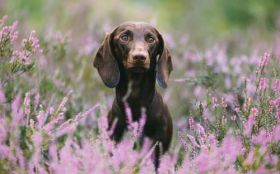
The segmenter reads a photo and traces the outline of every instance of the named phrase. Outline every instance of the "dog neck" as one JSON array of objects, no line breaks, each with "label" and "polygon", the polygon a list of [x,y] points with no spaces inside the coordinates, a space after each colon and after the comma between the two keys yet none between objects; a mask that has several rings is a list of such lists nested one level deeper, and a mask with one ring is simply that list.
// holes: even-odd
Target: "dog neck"
[{"label": "dog neck", "polygon": [[121,75],[120,81],[116,88],[116,98],[118,103],[123,103],[124,100],[127,101],[130,106],[138,108],[139,107],[147,107],[153,100],[155,93],[155,82],[156,74],[154,70],[152,69],[148,71],[139,73],[129,72],[128,71],[124,69],[120,71]]}]

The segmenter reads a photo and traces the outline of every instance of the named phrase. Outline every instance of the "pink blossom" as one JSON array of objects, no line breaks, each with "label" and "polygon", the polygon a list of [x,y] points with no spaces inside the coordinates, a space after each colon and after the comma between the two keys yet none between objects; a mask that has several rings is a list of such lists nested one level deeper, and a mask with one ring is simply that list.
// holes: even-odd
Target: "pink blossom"
[{"label": "pink blossom", "polygon": [[190,115],[188,121],[190,130],[194,130],[194,119],[192,115]]},{"label": "pink blossom", "polygon": [[40,94],[38,92],[35,96],[34,105],[34,107],[37,107],[39,105],[40,101]]},{"label": "pink blossom", "polygon": [[67,96],[65,96],[59,105],[57,109],[56,113],[58,113],[63,110],[64,110],[65,106],[69,99],[69,97],[72,92],[71,90],[70,92],[68,92]]},{"label": "pink blossom", "polygon": [[254,152],[255,151],[251,150],[248,155],[244,163],[248,165],[252,164],[254,161]]},{"label": "pink blossom", "polygon": [[280,122],[280,109],[278,109],[276,113],[277,119],[279,124]]},{"label": "pink blossom", "polygon": [[10,26],[5,26],[2,28],[3,25],[5,25],[7,18],[7,16],[5,16],[1,19],[0,24],[0,38],[4,38],[8,39],[12,42],[13,42],[17,39],[18,35],[18,31],[16,31],[17,26],[18,22],[16,21]]},{"label": "pink blossom", "polygon": [[219,149],[220,152],[219,153],[223,156],[222,158],[224,163],[228,166],[232,164],[236,161],[238,155],[241,154],[242,145],[242,141],[238,138],[233,137],[229,135],[226,137],[225,137],[222,143],[222,145]]},{"label": "pink blossom", "polygon": [[222,96],[221,103],[222,107],[225,108],[227,107],[227,102],[225,98],[223,97]]},{"label": "pink blossom", "polygon": [[32,54],[32,53],[26,50],[14,50],[13,54],[13,58],[11,59],[11,63],[15,61],[16,60],[20,60],[18,61],[24,65],[30,65],[32,63],[32,59],[30,58]]},{"label": "pink blossom", "polygon": [[265,78],[260,78],[259,87],[260,90],[265,90],[266,88],[267,83],[266,85],[266,83],[267,79]]},{"label": "pink blossom", "polygon": [[178,134],[179,140],[182,145],[183,146],[185,151],[187,151],[189,148],[188,143],[185,137],[184,137],[182,132],[178,132]]},{"label": "pink blossom", "polygon": [[13,126],[17,126],[20,122],[21,123],[24,117],[24,115],[20,107],[20,97],[18,94],[14,99],[12,103],[12,112],[13,122]]},{"label": "pink blossom", "polygon": [[252,141],[253,143],[261,145],[261,147],[265,147],[267,145],[272,142],[272,135],[271,135],[264,130],[261,130],[257,135],[253,135],[252,137]]},{"label": "pink blossom", "polygon": [[187,136],[191,142],[193,147],[193,148],[200,147],[200,146],[197,142],[193,136],[189,135],[187,135]]},{"label": "pink blossom", "polygon": [[236,121],[237,117],[236,115],[232,115],[231,118],[232,121]]},{"label": "pink blossom", "polygon": [[143,132],[147,117],[146,114],[146,109],[144,108],[142,108],[141,113],[141,117],[139,121],[138,136],[137,137],[141,136],[142,132]]},{"label": "pink blossom", "polygon": [[256,117],[258,113],[258,112],[257,108],[252,108],[251,113],[249,116],[248,120],[245,125],[244,128],[245,128],[244,133],[246,136],[250,136],[251,134],[252,129],[255,122]]},{"label": "pink blossom", "polygon": [[256,73],[259,74],[263,72],[260,72],[264,70],[263,69],[268,63],[270,58],[270,54],[266,52],[265,52],[263,56],[261,57],[258,68],[257,67]]},{"label": "pink blossom", "polygon": [[41,127],[42,129],[47,119],[47,114],[42,110],[40,111],[39,112],[39,113],[37,117],[37,123],[38,121],[37,127],[40,131],[41,129]]},{"label": "pink blossom", "polygon": [[172,163],[172,161],[171,156],[165,155],[161,158],[161,161],[158,171],[160,174],[169,173],[175,173],[175,163]]},{"label": "pink blossom", "polygon": [[280,79],[275,79],[273,82],[273,89],[275,93],[279,93],[280,91]]},{"label": "pink blossom", "polygon": [[131,109],[126,101],[124,103],[125,111],[127,119],[127,121],[128,125],[132,123],[133,121],[132,113]]},{"label": "pink blossom", "polygon": [[239,107],[235,107],[234,110],[236,112],[240,112],[240,108]]},{"label": "pink blossom", "polygon": [[267,52],[266,51],[261,59],[260,63],[260,67],[266,66],[268,63],[270,59],[270,53]]},{"label": "pink blossom", "polygon": [[31,110],[30,106],[31,108],[30,103],[30,94],[28,93],[25,94],[24,103],[24,111],[26,115],[30,115],[31,111]]},{"label": "pink blossom", "polygon": [[207,137],[206,133],[204,129],[200,124],[196,124],[198,136],[198,141],[200,145],[201,145],[205,144]]},{"label": "pink blossom", "polygon": [[3,117],[3,116],[0,112],[0,144],[2,144],[6,139],[8,131],[7,130],[5,117]]},{"label": "pink blossom", "polygon": [[218,106],[218,99],[216,97],[212,96],[211,101],[212,105],[214,109]]},{"label": "pink blossom", "polygon": [[224,126],[227,122],[227,119],[225,115],[223,115],[222,118],[222,123]]},{"label": "pink blossom", "polygon": [[1,84],[0,86],[0,103],[4,103],[5,101],[5,95],[3,90],[2,89]]},{"label": "pink blossom", "polygon": [[12,155],[12,154],[9,146],[5,145],[2,145],[1,143],[0,150],[0,154],[1,154],[0,158],[4,160],[5,159],[10,158],[8,157]]},{"label": "pink blossom", "polygon": [[7,14],[6,16],[5,14],[0,20],[0,27],[2,27],[6,22],[8,18]]},{"label": "pink blossom", "polygon": [[59,113],[58,115],[45,125],[44,124],[43,128],[46,132],[50,132],[54,129],[56,124],[60,123],[64,118],[64,113]]}]

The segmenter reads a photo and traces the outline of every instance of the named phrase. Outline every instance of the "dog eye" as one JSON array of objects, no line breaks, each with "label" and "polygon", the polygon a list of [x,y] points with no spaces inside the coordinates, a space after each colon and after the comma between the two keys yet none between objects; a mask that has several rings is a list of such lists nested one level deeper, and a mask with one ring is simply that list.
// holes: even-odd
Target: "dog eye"
[{"label": "dog eye", "polygon": [[125,34],[121,35],[120,40],[124,42],[125,42],[129,41],[129,37],[128,34]]},{"label": "dog eye", "polygon": [[155,39],[151,36],[148,36],[146,39],[147,42],[150,43],[154,43]]}]

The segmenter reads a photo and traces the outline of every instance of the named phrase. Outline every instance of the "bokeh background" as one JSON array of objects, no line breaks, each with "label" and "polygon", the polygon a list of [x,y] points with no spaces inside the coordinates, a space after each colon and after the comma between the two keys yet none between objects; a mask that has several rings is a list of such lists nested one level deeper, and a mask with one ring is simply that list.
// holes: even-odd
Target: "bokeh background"
[{"label": "bokeh background", "polygon": [[35,29],[42,34],[51,30],[67,32],[72,30],[73,36],[79,36],[86,32],[104,32],[104,26],[107,30],[121,22],[129,20],[150,22],[154,24],[164,31],[172,33],[182,32],[189,36],[190,39],[196,43],[204,43],[206,39],[212,39],[231,38],[235,35],[241,34],[245,37],[251,38],[257,35],[267,37],[273,32],[279,30],[279,1],[273,0],[266,2],[259,0],[250,0],[246,1],[238,0],[234,1],[228,0],[217,0],[207,1],[201,0],[197,1],[193,0],[177,0],[173,1],[167,0],[125,0],[121,1],[115,0],[102,1],[94,0],[85,0],[77,2],[73,0],[67,1],[64,0],[60,1],[27,0],[15,1],[1,0],[1,15],[9,14],[11,20],[16,19],[30,28]]}]

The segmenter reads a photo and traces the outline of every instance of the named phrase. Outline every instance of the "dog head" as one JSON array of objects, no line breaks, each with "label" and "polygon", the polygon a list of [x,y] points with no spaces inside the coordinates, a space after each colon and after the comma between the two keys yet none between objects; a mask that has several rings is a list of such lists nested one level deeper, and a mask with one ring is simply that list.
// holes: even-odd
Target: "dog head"
[{"label": "dog head", "polygon": [[116,28],[110,33],[106,35],[104,40],[97,52],[96,56],[94,60],[94,65],[98,70],[99,74],[106,86],[113,88],[119,83],[120,77],[120,68],[124,68],[128,73],[143,73],[152,69],[156,70],[156,76],[158,83],[161,87],[166,88],[168,79],[171,71],[172,71],[172,64],[171,57],[168,50],[165,45],[164,41],[161,35],[155,28],[150,25],[146,23],[140,22],[127,22],[120,25]]}]

